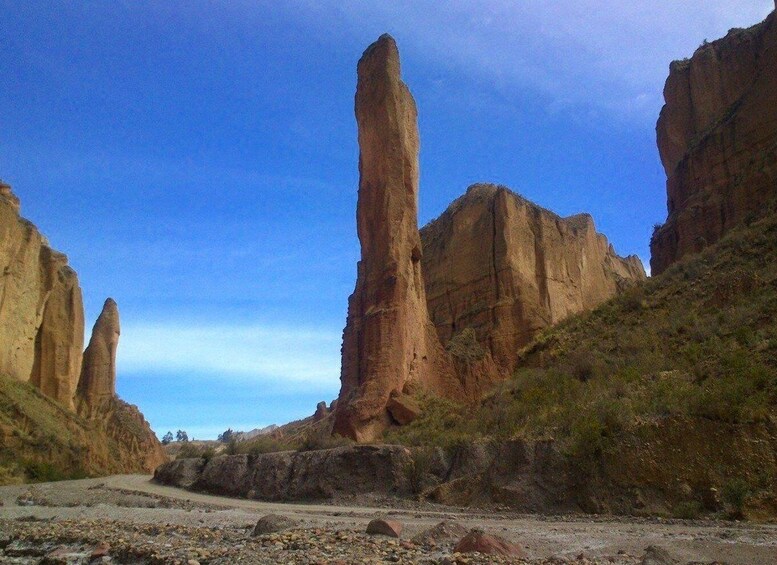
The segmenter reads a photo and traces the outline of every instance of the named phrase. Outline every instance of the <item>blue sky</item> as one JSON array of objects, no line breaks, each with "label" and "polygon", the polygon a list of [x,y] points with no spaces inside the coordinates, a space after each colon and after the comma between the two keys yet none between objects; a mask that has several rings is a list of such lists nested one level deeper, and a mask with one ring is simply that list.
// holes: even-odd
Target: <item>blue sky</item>
[{"label": "blue sky", "polygon": [[368,44],[387,31],[399,42],[404,77],[419,104],[421,143],[420,225],[434,218],[473,181],[500,182],[562,216],[588,210],[620,254],[637,254],[647,263],[651,226],[665,218],[664,175],[656,152],[654,129],[670,60],[689,56],[702,41],[760,21],[773,7],[772,0],[624,2],[612,0],[451,2],[441,9],[438,2],[282,2],[230,1],[24,2],[0,0],[2,88],[0,92],[0,175],[21,198],[23,215],[35,222],[54,247],[67,253],[83,287],[89,330],[106,296],[118,300],[122,322],[117,391],[128,401],[138,404],[158,433],[184,428],[196,437],[212,437],[227,428],[248,429],[311,415],[317,401],[334,399],[339,388],[340,339],[358,255],[355,221],[358,152],[353,107],[356,61]]}]

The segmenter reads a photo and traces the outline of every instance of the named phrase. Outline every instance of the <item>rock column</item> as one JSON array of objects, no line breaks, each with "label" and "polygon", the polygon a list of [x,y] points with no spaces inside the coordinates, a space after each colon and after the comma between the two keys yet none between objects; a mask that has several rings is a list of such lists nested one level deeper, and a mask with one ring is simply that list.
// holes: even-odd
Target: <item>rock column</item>
[{"label": "rock column", "polygon": [[361,251],[355,291],[350,298],[342,351],[341,388],[336,410],[334,431],[358,441],[368,441],[376,438],[391,419],[386,407],[390,397],[402,394],[417,386],[442,393],[455,385],[452,366],[441,346],[429,319],[420,262],[422,249],[417,223],[419,138],[415,103],[406,85],[401,81],[399,55],[394,39],[384,34],[364,52],[357,69],[358,79],[355,105],[360,153],[359,162],[360,177],[357,210],[357,225]]},{"label": "rock column", "polygon": [[82,372],[78,387],[79,411],[84,415],[90,416],[115,397],[116,365],[116,352],[120,335],[119,316],[117,305],[113,299],[108,298],[93,328],[91,338],[83,356]]}]

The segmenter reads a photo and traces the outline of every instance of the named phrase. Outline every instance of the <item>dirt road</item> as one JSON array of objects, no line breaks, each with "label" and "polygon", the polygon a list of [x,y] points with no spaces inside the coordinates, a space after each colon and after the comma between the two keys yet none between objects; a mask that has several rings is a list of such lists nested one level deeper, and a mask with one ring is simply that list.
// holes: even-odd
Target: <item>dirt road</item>
[{"label": "dirt road", "polygon": [[730,522],[646,520],[615,517],[574,516],[570,517],[515,515],[427,506],[416,508],[395,508],[382,506],[387,501],[378,501],[374,507],[358,505],[294,504],[263,502],[206,495],[155,484],[146,475],[125,475],[95,479],[0,487],[0,521],[19,523],[23,520],[51,524],[90,521],[130,524],[137,530],[140,525],[161,525],[202,528],[248,531],[259,517],[270,513],[283,515],[295,519],[302,530],[363,532],[369,519],[381,516],[400,521],[406,527],[401,538],[408,539],[443,520],[454,520],[468,528],[478,527],[502,536],[522,546],[530,560],[541,561],[552,557],[563,560],[587,559],[591,562],[639,563],[648,546],[660,546],[678,563],[777,564],[777,526]]}]

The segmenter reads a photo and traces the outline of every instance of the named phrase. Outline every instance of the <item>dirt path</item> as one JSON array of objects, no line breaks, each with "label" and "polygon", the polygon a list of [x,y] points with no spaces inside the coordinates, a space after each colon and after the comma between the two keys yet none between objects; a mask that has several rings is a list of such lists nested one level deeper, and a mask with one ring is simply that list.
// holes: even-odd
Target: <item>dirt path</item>
[{"label": "dirt path", "polygon": [[[616,517],[606,519],[588,516],[560,517],[524,516],[433,508],[409,509],[345,505],[273,503],[200,494],[152,483],[147,475],[124,475],[103,478],[40,484],[31,488],[25,485],[0,487],[0,519],[15,520],[26,517],[56,521],[69,520],[113,520],[138,524],[178,524],[182,526],[235,527],[249,528],[261,516],[270,513],[280,514],[299,520],[302,527],[362,531],[371,518],[388,515],[404,524],[403,538],[410,538],[418,532],[443,520],[454,520],[468,527],[479,527],[521,544],[531,559],[554,557],[575,558],[581,554],[592,559],[606,558],[603,562],[626,555],[641,556],[649,545],[661,546],[678,562],[724,563],[748,565],[777,563],[777,525],[742,524],[731,522],[642,520]],[[18,500],[31,492],[33,501]]]}]

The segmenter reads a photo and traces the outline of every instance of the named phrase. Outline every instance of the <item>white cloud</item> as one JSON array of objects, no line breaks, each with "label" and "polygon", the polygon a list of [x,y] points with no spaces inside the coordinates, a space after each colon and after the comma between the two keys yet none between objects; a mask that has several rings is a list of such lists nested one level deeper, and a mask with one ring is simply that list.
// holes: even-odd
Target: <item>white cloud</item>
[{"label": "white cloud", "polygon": [[640,261],[641,261],[646,274],[649,278],[651,275],[651,268],[650,261],[651,260],[640,257]]},{"label": "white cloud", "polygon": [[383,31],[393,33],[402,51],[411,50],[415,58],[425,56],[433,65],[452,67],[498,89],[529,87],[547,96],[549,105],[554,109],[593,106],[604,111],[653,116],[661,101],[661,93],[670,60],[688,57],[703,40],[721,37],[732,27],[745,27],[761,21],[774,7],[772,0],[659,0],[635,2],[620,0],[477,0],[441,3],[427,0],[400,0],[389,2],[338,1],[337,7],[308,0],[301,11],[320,27],[332,27],[339,34],[349,31],[359,37],[367,33],[376,36]]},{"label": "white cloud", "polygon": [[307,328],[289,328],[260,325],[189,325],[178,323],[123,325],[117,362],[119,374],[177,374],[184,373],[212,375],[216,378],[251,380],[293,386],[331,387],[339,382],[341,333]]}]

